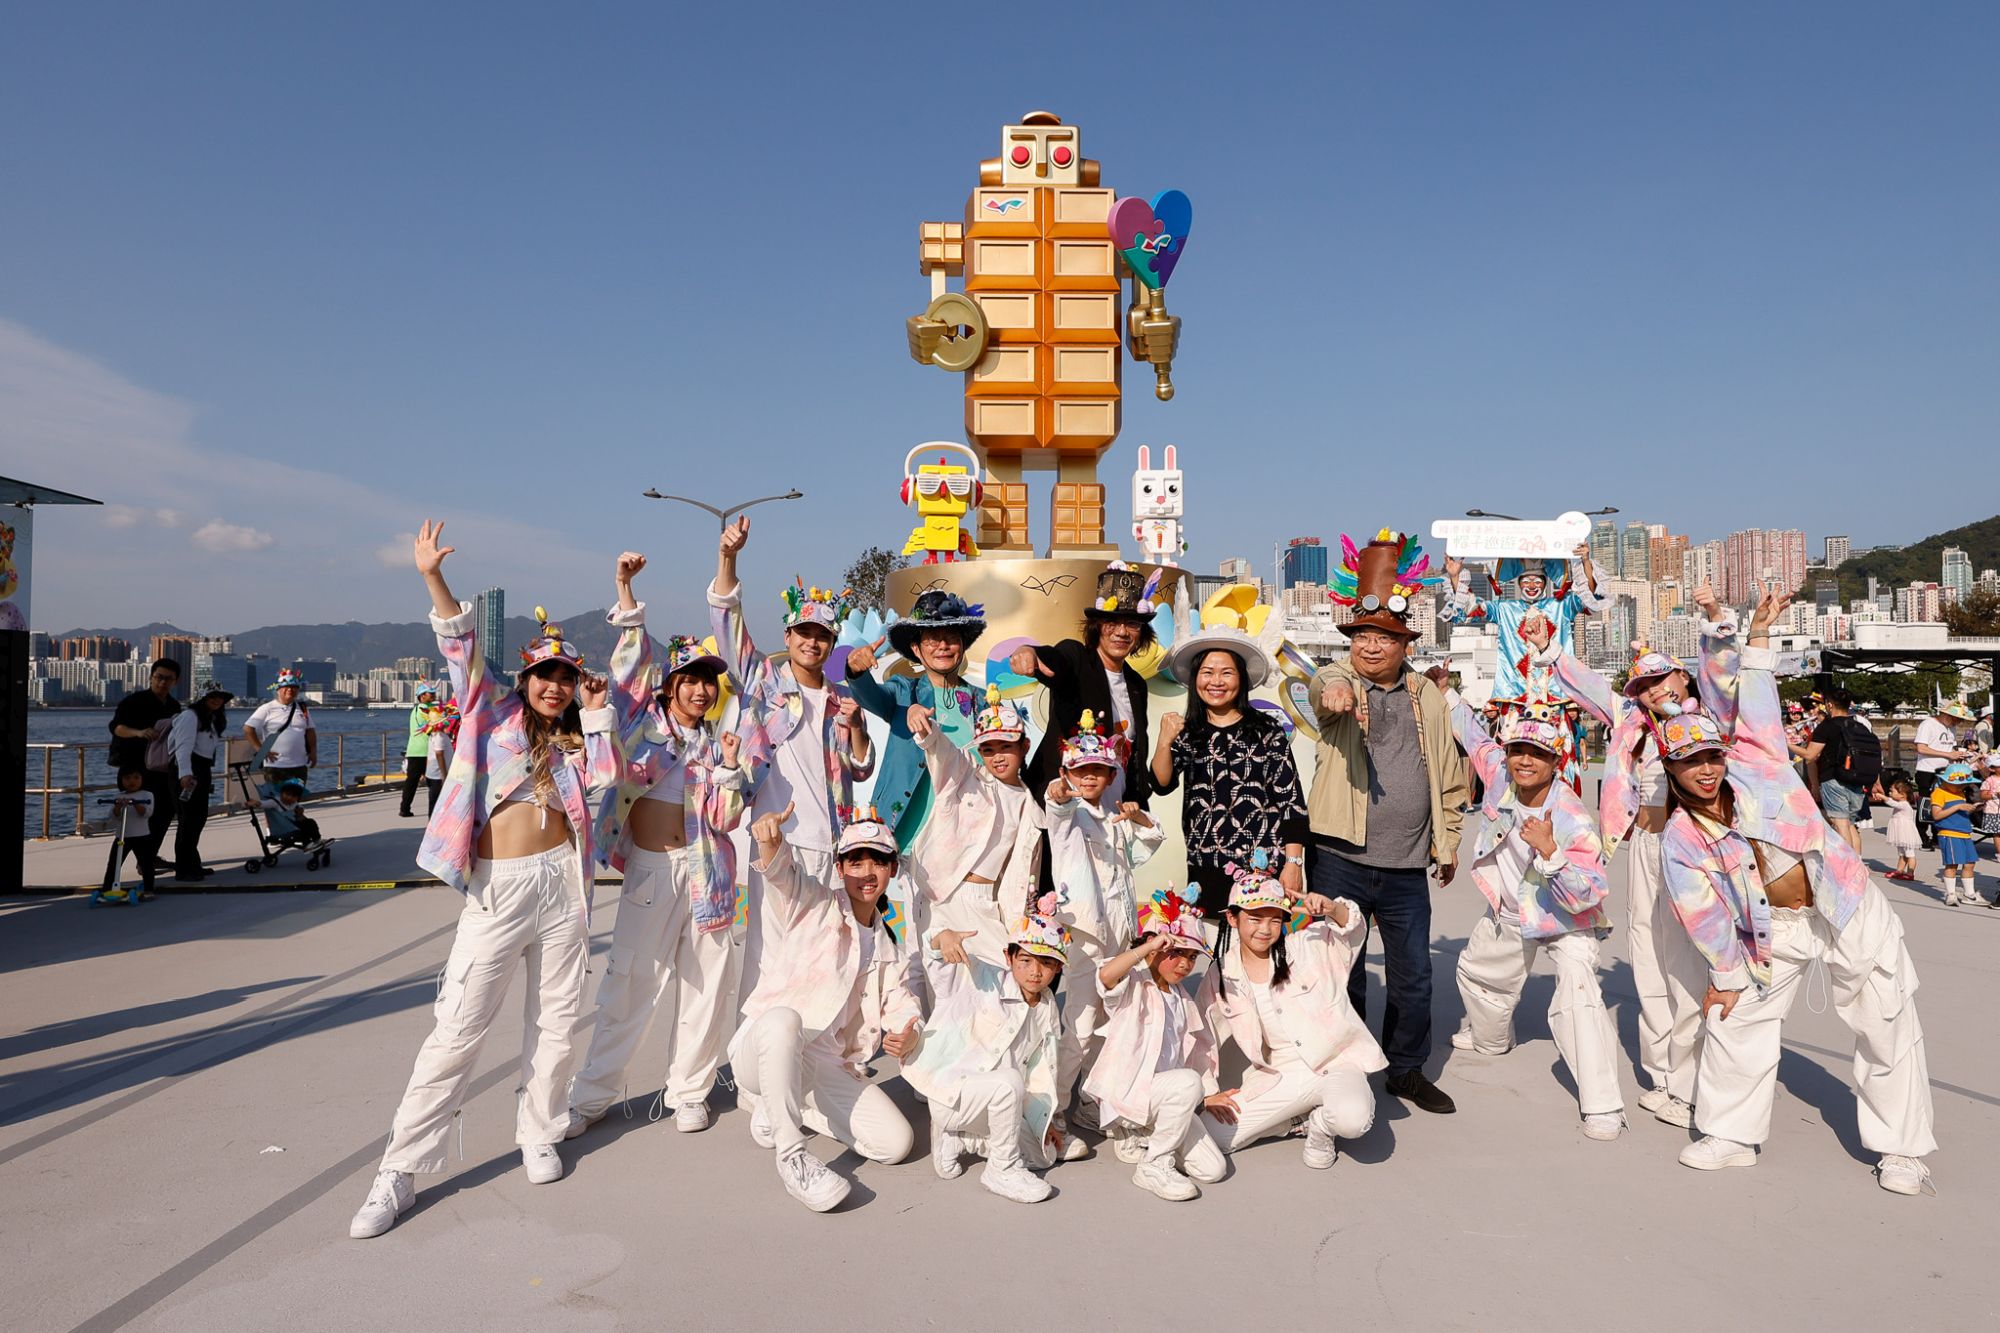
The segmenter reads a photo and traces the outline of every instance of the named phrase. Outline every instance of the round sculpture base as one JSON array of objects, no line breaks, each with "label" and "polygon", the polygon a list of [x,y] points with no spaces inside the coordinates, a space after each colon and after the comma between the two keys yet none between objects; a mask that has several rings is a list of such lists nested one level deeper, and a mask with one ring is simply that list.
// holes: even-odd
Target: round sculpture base
[{"label": "round sculpture base", "polygon": [[[1107,560],[1075,558],[984,557],[971,560],[907,567],[889,574],[889,601],[899,615],[907,615],[917,596],[932,589],[952,592],[969,603],[983,604],[988,628],[972,652],[977,659],[993,655],[1003,643],[1022,640],[1043,645],[1082,636],[1086,610],[1094,603],[1098,575],[1106,568]],[[1184,569],[1167,567],[1158,594],[1159,605],[1170,605]]]}]

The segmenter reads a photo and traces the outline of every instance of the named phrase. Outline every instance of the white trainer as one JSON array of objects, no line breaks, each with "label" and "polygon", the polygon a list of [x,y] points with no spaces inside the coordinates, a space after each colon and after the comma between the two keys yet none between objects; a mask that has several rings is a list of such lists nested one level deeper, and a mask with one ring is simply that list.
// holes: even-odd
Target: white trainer
[{"label": "white trainer", "polygon": [[931,1148],[934,1170],[941,1179],[956,1179],[964,1173],[963,1157],[965,1153],[965,1146],[962,1135],[940,1128],[934,1118]]},{"label": "white trainer", "polygon": [[1321,1111],[1316,1108],[1306,1119],[1306,1142],[1303,1152],[1303,1163],[1309,1168],[1317,1170],[1329,1169],[1336,1163],[1338,1156],[1336,1138],[1330,1127],[1325,1125]]},{"label": "white trainer", "polygon": [[1135,1170],[1133,1179],[1136,1184],[1165,1201],[1188,1201],[1199,1197],[1200,1191],[1197,1185],[1167,1160],[1144,1160]]},{"label": "white trainer", "polygon": [[1047,1182],[1021,1166],[997,1167],[989,1162],[980,1176],[981,1184],[991,1193],[1014,1202],[1026,1204],[1038,1203],[1048,1198],[1053,1190]]},{"label": "white trainer", "polygon": [[749,1131],[754,1143],[763,1149],[773,1149],[776,1143],[775,1129],[770,1119],[763,1099],[741,1092],[740,1099],[748,1103],[750,1111]]},{"label": "white trainer", "polygon": [[1622,1135],[1626,1128],[1626,1122],[1622,1113],[1600,1113],[1583,1116],[1582,1131],[1586,1137],[1599,1141],[1614,1141]]},{"label": "white trainer", "polygon": [[1672,1099],[1672,1094],[1663,1088],[1653,1087],[1641,1092],[1637,1099],[1638,1108],[1648,1113],[1655,1113]]},{"label": "white trainer", "polygon": [[1090,1154],[1090,1150],[1080,1137],[1072,1133],[1064,1138],[1058,1157],[1060,1162],[1073,1162],[1086,1159]]},{"label": "white trainer", "polygon": [[564,1165],[554,1145],[526,1145],[522,1149],[522,1158],[528,1181],[533,1184],[543,1184],[557,1182],[564,1176]]},{"label": "white trainer", "polygon": [[413,1174],[406,1172],[385,1169],[378,1172],[364,1204],[350,1222],[350,1237],[358,1239],[373,1238],[389,1231],[401,1214],[409,1210],[414,1202]]},{"label": "white trainer", "polygon": [[1681,1098],[1668,1094],[1665,1103],[1653,1111],[1654,1116],[1659,1122],[1679,1128],[1691,1128],[1693,1124],[1693,1106]]},{"label": "white trainer", "polygon": [[674,1125],[677,1131],[684,1133],[700,1132],[708,1128],[711,1122],[710,1112],[705,1101],[678,1104],[674,1110]]},{"label": "white trainer", "polygon": [[1930,1172],[1926,1164],[1919,1158],[1904,1155],[1886,1154],[1880,1158],[1877,1169],[1878,1182],[1883,1189],[1903,1195],[1916,1196],[1930,1184]]},{"label": "white trainer", "polygon": [[568,1114],[568,1121],[564,1134],[565,1140],[574,1140],[605,1118],[606,1112],[601,1111],[595,1114],[586,1114],[575,1109],[571,1109]]},{"label": "white trainer", "polygon": [[1114,1153],[1118,1161],[1125,1164],[1136,1165],[1144,1161],[1148,1145],[1146,1136],[1128,1127],[1113,1135]]},{"label": "white trainer", "polygon": [[1679,1163],[1697,1170],[1714,1170],[1738,1167],[1755,1167],[1757,1160],[1756,1150],[1751,1146],[1714,1136],[1705,1136],[1684,1149],[1679,1155]]},{"label": "white trainer", "polygon": [[777,1170],[788,1193],[811,1210],[823,1213],[836,1207],[850,1194],[850,1183],[827,1168],[825,1164],[802,1147],[777,1158]]},{"label": "white trainer", "polygon": [[1452,1033],[1451,1044],[1455,1049],[1471,1053],[1492,1056],[1504,1055],[1513,1049],[1511,1042],[1497,1050],[1484,1049],[1478,1046],[1469,1028],[1462,1028]]}]

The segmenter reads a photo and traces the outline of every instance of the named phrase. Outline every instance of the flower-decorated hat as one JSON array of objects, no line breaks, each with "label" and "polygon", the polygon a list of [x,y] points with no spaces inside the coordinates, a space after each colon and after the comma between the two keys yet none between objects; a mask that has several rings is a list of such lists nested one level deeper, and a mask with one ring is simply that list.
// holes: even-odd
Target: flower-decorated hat
[{"label": "flower-decorated hat", "polygon": [[897,854],[898,848],[894,831],[881,821],[873,805],[841,809],[842,825],[836,839],[835,858],[839,859],[861,850],[872,850],[893,859]]},{"label": "flower-decorated hat", "polygon": [[1956,720],[1969,722],[1977,720],[1970,708],[1964,703],[1958,700],[1950,700],[1939,705],[1934,709],[1935,715],[1952,718]]},{"label": "flower-decorated hat", "polygon": [[1027,718],[1018,706],[1002,701],[998,684],[989,684],[986,691],[986,706],[975,715],[973,743],[977,746],[991,740],[1008,741],[1025,741]]},{"label": "flower-decorated hat", "polygon": [[1663,756],[1670,760],[1682,760],[1707,750],[1728,750],[1731,741],[1719,722],[1706,712],[1691,708],[1660,723],[1659,736]]},{"label": "flower-decorated hat", "polygon": [[1974,785],[1979,781],[1977,774],[1970,764],[1962,762],[1955,762],[1946,766],[1939,774],[1937,780],[1940,784],[1954,786]]},{"label": "flower-decorated hat", "polygon": [[1092,606],[1086,609],[1086,617],[1093,620],[1120,619],[1149,621],[1157,609],[1156,600],[1163,570],[1156,566],[1150,575],[1122,561],[1113,561],[1098,576],[1095,596]]},{"label": "flower-decorated hat", "polygon": [[1213,593],[1201,607],[1199,629],[1191,625],[1178,629],[1168,662],[1175,680],[1191,687],[1198,663],[1207,652],[1217,649],[1228,650],[1241,661],[1248,689],[1259,688],[1277,671],[1271,636],[1282,625],[1282,619],[1274,620],[1271,608],[1258,602],[1258,589],[1248,584],[1229,584]]},{"label": "flower-decorated hat", "polygon": [[1673,657],[1655,650],[1642,652],[1633,662],[1623,692],[1626,697],[1635,699],[1648,688],[1659,680],[1677,671],[1686,671],[1685,667]]},{"label": "flower-decorated hat", "polygon": [[1067,959],[1067,949],[1070,939],[1069,932],[1057,915],[1060,901],[1055,893],[1046,893],[1037,901],[1029,912],[1017,920],[1009,936],[1008,944],[1030,954],[1064,964]]},{"label": "flower-decorated hat", "polygon": [[1345,533],[1341,539],[1343,561],[1329,582],[1329,600],[1358,610],[1348,629],[1373,628],[1414,640],[1419,634],[1407,624],[1413,597],[1423,588],[1441,583],[1441,575],[1430,574],[1430,556],[1423,554],[1415,538],[1384,528],[1364,547],[1358,549]]},{"label": "flower-decorated hat", "polygon": [[193,697],[197,703],[213,696],[221,696],[226,700],[235,699],[234,692],[222,686],[216,681],[212,679],[201,682]]},{"label": "flower-decorated hat", "polygon": [[705,666],[720,674],[726,672],[727,665],[723,658],[708,648],[703,641],[687,635],[673,635],[663,643],[663,677]]},{"label": "flower-decorated hat", "polygon": [[584,656],[578,648],[564,638],[562,628],[549,622],[544,608],[538,605],[534,609],[535,616],[541,627],[541,632],[520,650],[521,665],[520,671],[524,673],[548,663],[566,664],[581,673],[584,665]]},{"label": "flower-decorated hat", "polygon": [[446,692],[442,682],[431,680],[419,681],[416,688],[416,698],[420,703],[426,695],[432,696],[433,700],[443,698]]},{"label": "flower-decorated hat", "polygon": [[440,706],[432,708],[418,728],[419,732],[426,735],[443,734],[455,741],[462,716],[455,702],[447,701]]},{"label": "flower-decorated hat", "polygon": [[1092,711],[1087,709],[1080,714],[1077,731],[1064,739],[1061,751],[1061,766],[1063,770],[1092,765],[1107,766],[1122,771],[1130,754],[1130,744],[1117,725],[1108,733],[1102,729]]},{"label": "flower-decorated hat", "polygon": [[304,688],[306,682],[301,672],[294,668],[286,667],[280,669],[276,679],[270,688],[274,691],[285,688]]},{"label": "flower-decorated hat", "polygon": [[782,590],[783,626],[787,630],[815,624],[836,634],[854,606],[854,593],[848,588],[835,591],[805,585],[795,575],[795,584]]},{"label": "flower-decorated hat", "polygon": [[1199,925],[1203,915],[1195,905],[1200,895],[1199,885],[1190,884],[1179,890],[1160,889],[1151,898],[1139,905],[1137,912],[1137,927],[1140,937],[1157,933],[1168,936],[1170,948],[1201,952],[1209,947]]},{"label": "flower-decorated hat", "polygon": [[1526,744],[1559,758],[1568,753],[1573,739],[1573,732],[1564,716],[1561,706],[1544,701],[1526,702],[1507,713],[1502,725],[1500,740],[1503,745]]},{"label": "flower-decorated hat", "polygon": [[1229,894],[1227,907],[1237,910],[1253,910],[1263,908],[1275,908],[1289,911],[1292,905],[1289,896],[1276,876],[1270,872],[1268,852],[1260,848],[1254,852],[1249,867],[1241,867],[1232,862],[1223,867],[1234,882]]},{"label": "flower-decorated hat", "polygon": [[920,635],[926,632],[949,631],[957,633],[968,648],[986,629],[983,604],[968,604],[956,594],[938,589],[923,592],[917,597],[909,614],[889,626],[887,632],[891,646],[904,657],[914,658],[915,646]]}]

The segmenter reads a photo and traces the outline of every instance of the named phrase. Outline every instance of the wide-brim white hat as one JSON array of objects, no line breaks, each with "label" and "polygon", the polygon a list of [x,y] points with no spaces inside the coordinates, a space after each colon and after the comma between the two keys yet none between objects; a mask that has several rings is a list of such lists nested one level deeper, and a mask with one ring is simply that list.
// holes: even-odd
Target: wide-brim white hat
[{"label": "wide-brim white hat", "polygon": [[1276,672],[1276,664],[1269,650],[1256,638],[1242,630],[1223,626],[1199,630],[1175,642],[1169,654],[1169,665],[1175,680],[1192,688],[1192,674],[1201,656],[1210,650],[1221,649],[1234,653],[1242,663],[1248,688],[1255,689],[1267,683]]}]

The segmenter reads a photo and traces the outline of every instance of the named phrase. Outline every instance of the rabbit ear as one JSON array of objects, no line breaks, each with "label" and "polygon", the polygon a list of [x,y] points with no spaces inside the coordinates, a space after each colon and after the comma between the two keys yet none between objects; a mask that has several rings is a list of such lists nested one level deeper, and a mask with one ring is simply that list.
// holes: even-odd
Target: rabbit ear
[{"label": "rabbit ear", "polygon": [[1137,469],[1142,471],[1150,469],[1150,451],[1148,446],[1141,444],[1138,448],[1137,463]]},{"label": "rabbit ear", "polygon": [[1177,447],[1169,444],[1165,449],[1165,456],[1164,467],[1168,470],[1175,470],[1177,466]]}]

